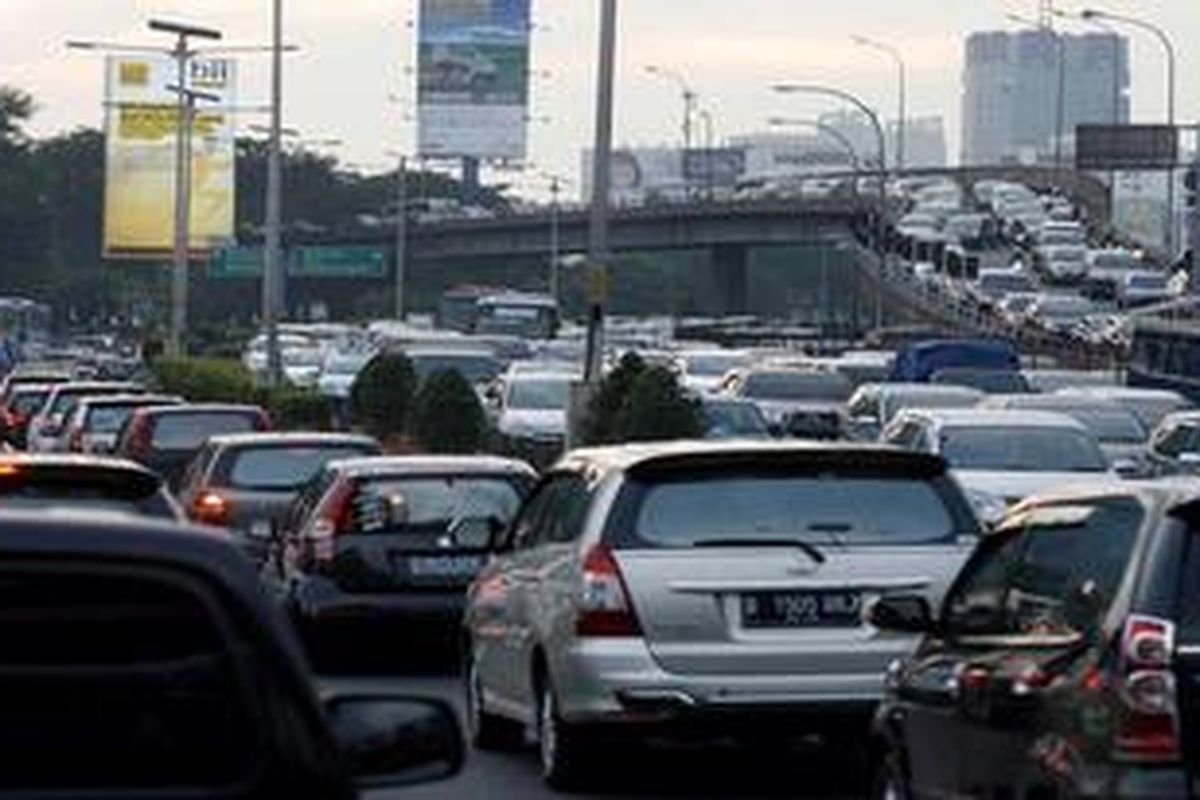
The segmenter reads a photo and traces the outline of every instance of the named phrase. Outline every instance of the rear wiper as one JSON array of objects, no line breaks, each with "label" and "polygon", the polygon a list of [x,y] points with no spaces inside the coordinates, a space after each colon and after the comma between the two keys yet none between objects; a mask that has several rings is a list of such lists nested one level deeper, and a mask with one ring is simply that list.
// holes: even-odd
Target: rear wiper
[{"label": "rear wiper", "polygon": [[798,549],[802,551],[818,564],[824,564],[827,556],[813,543],[800,539],[762,538],[715,538],[702,540],[693,543],[692,547],[703,548],[740,547],[770,547],[794,549]]}]

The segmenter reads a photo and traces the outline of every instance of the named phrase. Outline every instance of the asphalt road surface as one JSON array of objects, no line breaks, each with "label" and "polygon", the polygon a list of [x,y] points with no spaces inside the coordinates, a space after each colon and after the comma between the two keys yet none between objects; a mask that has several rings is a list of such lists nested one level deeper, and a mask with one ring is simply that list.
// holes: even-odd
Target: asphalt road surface
[{"label": "asphalt road surface", "polygon": [[[671,798],[706,800],[752,800],[756,798],[810,798],[814,800],[856,800],[864,796],[861,766],[856,766],[851,754],[818,748],[750,752],[733,748],[669,749],[659,747],[614,757],[615,763],[598,778],[594,789],[569,796],[591,800]],[[543,786],[537,773],[536,755],[532,745],[521,752],[499,754],[470,751],[464,772],[454,779],[424,787],[369,794],[370,800],[518,800],[561,797]],[[369,676],[340,674],[320,680],[324,686],[361,691],[378,690],[444,698],[462,710],[459,680],[448,667],[394,668],[385,673],[375,668]]]}]

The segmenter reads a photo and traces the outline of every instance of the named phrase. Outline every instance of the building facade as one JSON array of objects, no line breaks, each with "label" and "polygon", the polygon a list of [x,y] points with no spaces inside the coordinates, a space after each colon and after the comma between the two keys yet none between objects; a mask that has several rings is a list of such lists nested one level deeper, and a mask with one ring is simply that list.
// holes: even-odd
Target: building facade
[{"label": "building facade", "polygon": [[[1046,27],[1016,32],[979,32],[967,38],[963,82],[961,164],[1044,163],[1072,157],[1074,126],[1087,123],[1129,123],[1129,52],[1127,39],[1112,33],[1067,34]],[[1059,142],[1059,88],[1062,84],[1062,138]]]}]

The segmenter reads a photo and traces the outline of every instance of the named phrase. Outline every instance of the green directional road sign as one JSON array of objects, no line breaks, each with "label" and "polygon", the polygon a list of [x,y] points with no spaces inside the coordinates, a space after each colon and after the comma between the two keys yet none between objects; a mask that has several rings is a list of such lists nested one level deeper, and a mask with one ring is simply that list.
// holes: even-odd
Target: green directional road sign
[{"label": "green directional road sign", "polygon": [[209,263],[209,276],[218,279],[261,277],[264,271],[265,257],[263,249],[259,247],[240,247],[214,250]]},{"label": "green directional road sign", "polygon": [[290,276],[303,277],[352,278],[354,277],[373,278],[385,277],[387,271],[387,256],[384,249],[376,247],[348,246],[344,247],[298,247],[292,252],[288,271]]}]

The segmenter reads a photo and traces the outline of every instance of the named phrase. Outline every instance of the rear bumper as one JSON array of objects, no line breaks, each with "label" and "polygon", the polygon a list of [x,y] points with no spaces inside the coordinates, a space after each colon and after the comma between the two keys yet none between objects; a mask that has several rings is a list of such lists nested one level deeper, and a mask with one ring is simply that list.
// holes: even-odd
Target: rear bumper
[{"label": "rear bumper", "polygon": [[[884,659],[877,670],[832,674],[718,674],[686,675],[664,671],[641,639],[582,640],[573,644],[551,667],[564,719],[581,724],[631,724],[685,730],[697,725],[702,732],[707,722],[716,722],[725,733],[740,722],[748,723],[752,732],[758,725],[789,728],[799,733],[848,723],[865,731],[883,692]],[[797,666],[802,669],[804,655],[797,653]]]},{"label": "rear bumper", "polygon": [[303,632],[311,634],[350,633],[370,628],[401,626],[406,630],[417,628],[433,631],[444,630],[456,634],[460,630],[465,604],[465,591],[433,591],[366,594],[354,594],[343,592],[327,580],[313,579],[293,584],[288,593],[288,602],[294,620]]}]

